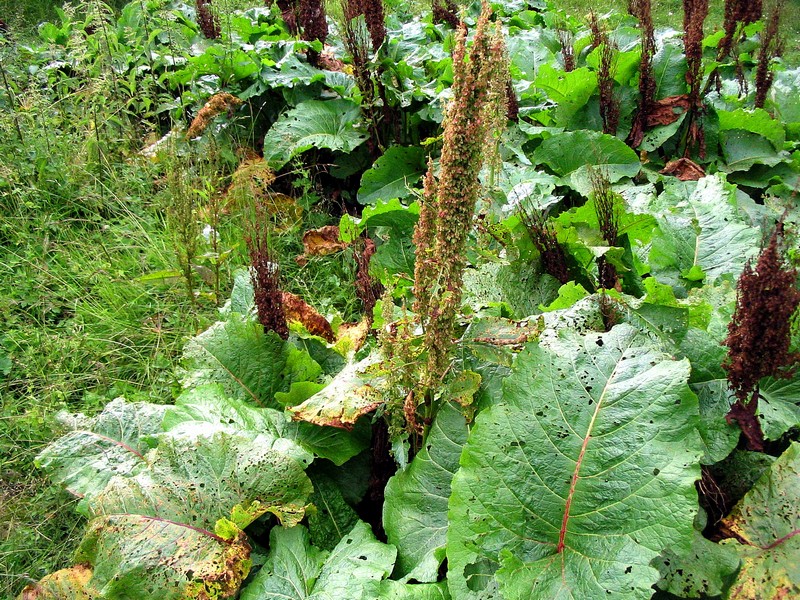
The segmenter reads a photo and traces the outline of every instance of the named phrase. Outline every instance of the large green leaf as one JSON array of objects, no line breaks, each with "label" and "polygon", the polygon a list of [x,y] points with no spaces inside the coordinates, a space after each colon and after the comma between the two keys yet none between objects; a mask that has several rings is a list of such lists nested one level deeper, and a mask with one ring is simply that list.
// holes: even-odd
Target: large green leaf
[{"label": "large green leaf", "polygon": [[264,140],[264,158],[274,170],[280,169],[294,157],[303,152],[312,148],[322,148],[350,153],[368,138],[360,129],[357,124],[360,118],[360,108],[355,102],[343,99],[325,101],[311,100],[301,103],[284,115],[272,126]]},{"label": "large green leaf", "polygon": [[459,465],[459,458],[468,433],[464,417],[452,404],[447,403],[441,407],[427,437],[425,446],[406,469],[392,477],[386,486],[383,521],[388,541],[398,548],[398,561],[395,572],[398,577],[409,577],[420,582],[435,582],[445,551],[447,524],[447,507],[452,478]]},{"label": "large green leaf", "polygon": [[460,599],[493,597],[493,571],[504,598],[649,598],[660,573],[650,563],[666,546],[677,550],[689,545],[697,499],[695,487],[703,447],[696,430],[698,401],[688,388],[689,362],[673,360],[651,337],[623,323],[605,334],[562,332],[560,338],[549,338],[549,348],[534,345],[519,356],[514,372],[504,383],[504,402],[480,413],[461,458],[461,468],[453,479],[447,549],[450,593]]},{"label": "large green leaf", "polygon": [[93,519],[75,557],[75,563],[87,563],[93,566],[92,576],[84,586],[90,598],[153,600],[183,600],[233,597],[250,569],[250,548],[242,532],[232,539],[224,539],[211,532],[194,526],[141,515],[112,515]]},{"label": "large green leaf", "polygon": [[265,333],[260,324],[237,313],[232,313],[226,321],[218,322],[188,342],[184,352],[184,365],[187,371],[183,382],[185,389],[208,383],[221,383],[229,396],[252,401],[262,406],[279,407],[274,398],[275,392],[287,392],[292,382],[314,380],[321,372],[319,365],[305,352],[299,350],[273,332]]},{"label": "large green leaf", "polygon": [[545,164],[558,175],[562,176],[565,183],[582,194],[588,195],[592,189],[589,168],[594,168],[608,178],[611,183],[617,182],[624,177],[634,177],[639,171],[641,167],[637,154],[621,140],[609,135],[587,129],[556,134],[545,140],[535,153],[535,161],[539,164]]},{"label": "large green leaf", "polygon": [[725,161],[725,165],[720,165],[720,169],[728,172],[748,170],[755,165],[776,166],[786,158],[785,154],[777,152],[770,140],[759,134],[737,129],[732,129],[721,132],[720,139],[721,147]]},{"label": "large green leaf", "polygon": [[796,375],[790,379],[765,378],[759,385],[759,418],[766,440],[777,440],[791,428],[800,426],[800,376]]},{"label": "large green leaf", "polygon": [[394,548],[378,542],[366,524],[358,522],[330,553],[310,545],[308,531],[302,526],[291,528],[274,528],[270,535],[270,554],[265,564],[249,585],[242,592],[240,600],[374,600],[379,597],[380,581],[392,571],[396,553]]},{"label": "large green leaf", "polygon": [[179,435],[164,434],[158,447],[148,455],[148,468],[131,477],[114,477],[104,491],[89,501],[89,511],[94,516],[129,513],[159,518],[212,530],[219,519],[228,518],[242,529],[266,512],[274,513],[284,524],[294,524],[303,518],[306,504],[313,489],[302,465],[282,452],[286,440],[265,435],[253,439],[220,431],[210,432],[199,426],[199,431],[182,430]]},{"label": "large green leaf", "polygon": [[731,531],[736,534],[738,541],[728,540],[724,542],[736,548],[742,559],[742,567],[730,590],[728,598],[738,600],[757,598],[761,600],[774,600],[797,597],[800,593],[800,512],[796,509],[800,503],[800,444],[793,443],[736,506],[731,514],[724,522]]},{"label": "large green leaf", "polygon": [[361,186],[358,191],[358,202],[362,204],[372,204],[380,200],[390,200],[394,198],[405,198],[411,194],[410,188],[418,182],[426,169],[424,158],[424,150],[419,147],[412,147],[392,146],[376,161],[372,168],[364,173],[361,180]]},{"label": "large green leaf", "polygon": [[310,475],[314,486],[314,492],[310,499],[316,510],[309,511],[308,525],[312,543],[317,547],[324,550],[332,550],[352,529],[359,520],[357,514],[344,498],[339,484],[323,471],[316,468]]},{"label": "large green leaf", "polygon": [[129,475],[144,466],[144,454],[149,450],[144,438],[161,430],[161,422],[167,406],[142,403],[127,403],[121,397],[109,403],[98,416],[80,424],[78,428],[59,438],[43,450],[36,459],[36,464],[49,471],[52,480],[63,485],[72,493],[82,497],[95,495],[102,491],[113,475]]},{"label": "large green leaf", "polygon": [[761,235],[757,228],[750,227],[736,204],[735,189],[718,176],[711,176],[701,179],[689,196],[681,199],[659,219],[659,228],[654,235],[649,257],[652,274],[662,283],[666,283],[679,290],[685,290],[691,282],[702,281],[712,283],[723,277],[734,279],[738,277],[747,261],[757,253]]}]

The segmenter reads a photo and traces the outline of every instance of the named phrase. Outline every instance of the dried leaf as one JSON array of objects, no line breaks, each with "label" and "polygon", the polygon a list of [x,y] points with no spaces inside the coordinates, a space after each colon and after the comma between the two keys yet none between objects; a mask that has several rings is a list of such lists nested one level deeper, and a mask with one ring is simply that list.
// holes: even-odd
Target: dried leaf
[{"label": "dried leaf", "polygon": [[675,122],[683,113],[689,109],[690,103],[688,95],[684,94],[663,98],[654,102],[648,112],[646,123],[647,127],[651,127],[667,125]]},{"label": "dried leaf", "polygon": [[660,172],[661,174],[672,175],[683,181],[696,181],[705,176],[704,170],[696,162],[684,157],[673,161],[669,161],[664,168]]},{"label": "dried leaf", "polygon": [[338,252],[345,249],[350,245],[346,242],[340,241],[340,236],[339,227],[335,225],[330,225],[317,229],[307,231],[302,238],[306,256],[324,256]]},{"label": "dried leaf", "polygon": [[317,311],[298,296],[287,292],[282,292],[282,298],[287,322],[300,322],[310,334],[319,336],[332,344],[336,339],[336,337],[329,322]]}]

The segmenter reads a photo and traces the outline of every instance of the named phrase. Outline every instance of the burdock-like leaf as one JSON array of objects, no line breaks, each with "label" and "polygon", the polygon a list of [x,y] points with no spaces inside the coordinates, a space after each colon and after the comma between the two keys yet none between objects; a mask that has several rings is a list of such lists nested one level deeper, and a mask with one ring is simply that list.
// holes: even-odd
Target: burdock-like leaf
[{"label": "burdock-like leaf", "polygon": [[93,564],[92,576],[85,585],[89,598],[127,598],[139,600],[183,600],[233,597],[250,569],[250,548],[243,533],[230,540],[223,539],[211,532],[189,525],[141,515],[112,515],[93,520],[76,554],[76,562]]},{"label": "burdock-like leaf", "polygon": [[242,591],[241,600],[374,600],[379,598],[380,581],[391,572],[396,555],[394,548],[378,542],[366,524],[359,521],[330,553],[318,549],[310,544],[307,530],[302,526],[291,528],[274,528],[270,535],[270,554],[266,563],[248,586]]},{"label": "burdock-like leaf", "polygon": [[219,322],[191,340],[187,345],[184,354],[184,362],[187,372],[183,386],[188,388],[207,383],[220,383],[229,396],[254,402],[261,406],[279,407],[274,398],[275,393],[288,391],[291,382],[313,380],[321,371],[319,365],[306,353],[299,350],[273,332],[265,334],[260,324],[233,312],[226,321]]},{"label": "burdock-like leaf", "polygon": [[271,168],[277,171],[297,155],[312,148],[323,148],[350,153],[368,138],[356,125],[360,117],[360,108],[353,102],[344,98],[326,101],[310,100],[301,103],[284,115],[272,126],[264,140],[264,156]]},{"label": "burdock-like leaf", "polygon": [[742,543],[738,544],[732,540],[724,542],[735,546],[742,559],[742,567],[729,592],[729,598],[733,600],[745,600],[755,598],[762,600],[773,600],[798,597],[800,593],[800,504],[800,444],[793,443],[736,506],[730,516],[724,520],[725,525],[734,533]]},{"label": "burdock-like leaf", "polygon": [[677,550],[689,544],[697,499],[695,487],[703,446],[696,429],[699,404],[687,385],[690,362],[673,360],[651,337],[623,323],[605,334],[565,332],[546,349],[535,345],[519,356],[514,372],[504,384],[504,402],[480,413],[461,458],[461,468],[453,479],[447,552],[451,595],[460,599],[494,597],[495,577],[505,599],[546,599],[649,598],[660,573],[650,563],[666,546]]},{"label": "burdock-like leaf", "polygon": [[90,513],[94,516],[131,513],[180,522],[211,530],[220,518],[231,518],[241,529],[266,512],[274,513],[284,524],[293,525],[303,518],[305,506],[313,488],[301,465],[282,451],[285,440],[265,435],[254,439],[221,431],[208,433],[201,429],[193,435],[185,430],[178,437],[164,436],[157,450],[148,455],[148,468],[132,477],[112,479],[104,491],[89,502]]},{"label": "burdock-like leaf", "polygon": [[358,419],[362,416],[374,410],[384,401],[380,387],[385,380],[383,376],[369,372],[370,367],[375,367],[381,360],[379,353],[374,353],[361,361],[347,365],[333,380],[329,385],[298,406],[289,409],[297,420],[302,420],[319,425],[330,426],[346,429],[352,429]]},{"label": "burdock-like leaf", "polygon": [[78,565],[67,569],[62,569],[45,577],[37,583],[27,586],[20,595],[19,600],[91,600],[91,597],[84,587],[92,575],[92,569],[86,565]]},{"label": "burdock-like leaf", "polygon": [[361,186],[358,191],[358,202],[362,204],[373,204],[380,200],[390,200],[394,198],[405,198],[411,194],[410,188],[416,184],[425,172],[424,151],[421,147],[409,147],[393,146],[387,150],[384,155],[377,159],[373,167],[365,172],[361,180]]},{"label": "burdock-like leaf", "polygon": [[52,480],[62,484],[72,493],[81,497],[94,495],[101,492],[113,475],[127,475],[144,466],[144,455],[148,448],[142,438],[161,431],[161,421],[167,406],[144,403],[127,403],[121,397],[108,404],[98,416],[88,421],[86,426],[72,431],[58,439],[43,450],[36,459],[36,464],[49,471]]},{"label": "burdock-like leaf", "polygon": [[398,547],[398,562],[395,575],[402,577],[410,574],[412,578],[420,582],[434,582],[445,554],[447,526],[447,507],[452,478],[459,465],[459,457],[468,433],[464,416],[449,402],[441,407],[428,435],[425,446],[406,469],[392,477],[386,487],[383,521],[389,543]]}]

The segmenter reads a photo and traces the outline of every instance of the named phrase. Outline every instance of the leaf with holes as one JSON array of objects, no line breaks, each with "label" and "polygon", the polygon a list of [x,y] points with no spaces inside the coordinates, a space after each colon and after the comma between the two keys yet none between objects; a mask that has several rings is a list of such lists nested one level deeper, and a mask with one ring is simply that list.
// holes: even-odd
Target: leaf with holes
[{"label": "leaf with holes", "polygon": [[660,573],[650,562],[665,548],[679,549],[689,544],[698,497],[693,483],[699,478],[703,445],[697,432],[698,402],[687,385],[691,365],[686,360],[676,361],[650,336],[622,323],[605,334],[564,331],[549,349],[534,345],[519,356],[514,372],[504,383],[503,402],[479,414],[461,458],[461,468],[453,480],[447,550],[451,596],[461,599],[496,597],[495,585],[506,599],[552,598],[591,599],[610,597],[624,599],[649,598]]},{"label": "leaf with holes", "polygon": [[373,600],[379,597],[380,582],[391,572],[396,554],[395,549],[376,540],[368,525],[359,521],[330,553],[310,545],[308,531],[302,526],[291,528],[274,528],[270,535],[270,554],[265,564],[249,585],[242,592],[240,600]]},{"label": "leaf with holes", "polygon": [[775,600],[800,596],[800,512],[796,509],[800,504],[800,443],[794,443],[771,466],[737,505],[723,523],[740,541],[726,540],[725,544],[736,548],[742,560],[742,567],[730,589],[728,598],[732,600],[744,600],[754,598],[761,600]]},{"label": "leaf with holes", "polygon": [[147,403],[128,403],[121,397],[108,404],[100,414],[47,446],[36,458],[36,465],[49,471],[52,481],[63,484],[71,493],[81,497],[92,496],[101,492],[113,475],[126,475],[134,473],[144,466],[144,454],[149,450],[144,438],[161,430],[161,423],[166,407]]}]

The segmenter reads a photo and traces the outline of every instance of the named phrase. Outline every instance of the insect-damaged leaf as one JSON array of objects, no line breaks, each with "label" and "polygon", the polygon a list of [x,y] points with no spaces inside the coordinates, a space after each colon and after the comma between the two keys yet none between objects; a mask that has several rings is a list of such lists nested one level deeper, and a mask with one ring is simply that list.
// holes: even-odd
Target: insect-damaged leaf
[{"label": "insect-damaged leaf", "polygon": [[20,595],[19,600],[92,600],[90,596],[84,587],[91,577],[92,569],[86,565],[78,565],[67,569],[62,569],[45,577],[40,581],[25,588]]},{"label": "insect-damaged leaf", "polygon": [[316,548],[310,544],[307,530],[302,526],[291,528],[274,528],[270,535],[270,554],[265,565],[250,584],[242,591],[241,600],[372,600],[382,597],[379,592],[381,580],[391,572],[396,554],[395,549],[376,540],[368,525],[359,521],[330,553]]},{"label": "insect-damaged leaf", "polygon": [[112,515],[93,519],[75,557],[76,561],[93,565],[93,573],[85,586],[90,598],[135,598],[139,600],[182,600],[233,597],[250,569],[250,548],[243,533],[231,540],[225,540],[211,532],[187,525],[140,515]]},{"label": "insect-damaged leaf", "polygon": [[452,485],[447,551],[451,594],[458,599],[491,598],[496,584],[506,599],[553,598],[650,598],[659,573],[650,563],[665,547],[680,548],[689,544],[698,497],[694,486],[704,448],[696,430],[699,404],[687,385],[690,363],[673,359],[649,336],[623,323],[605,334],[564,332],[550,350],[535,345],[519,356],[514,373],[504,383],[503,402],[478,415]]},{"label": "insect-damaged leaf", "polygon": [[144,455],[148,448],[143,437],[161,431],[161,421],[167,407],[145,403],[128,403],[121,397],[108,404],[100,415],[92,419],[84,426],[70,432],[49,445],[36,459],[37,465],[49,471],[52,480],[63,484],[71,493],[83,497],[100,493],[114,474],[128,475],[144,465]]},{"label": "insect-damaged leaf", "polygon": [[742,567],[728,594],[731,600],[744,600],[754,598],[761,600],[774,600],[797,597],[800,593],[800,514],[797,509],[800,504],[800,444],[793,443],[736,506],[730,515],[723,522],[743,543],[739,544],[732,539],[723,543],[735,546],[742,559]]},{"label": "insect-damaged leaf", "polygon": [[380,353],[374,353],[357,363],[350,363],[337,375],[329,385],[298,406],[289,408],[296,420],[302,420],[316,424],[351,429],[360,417],[374,410],[384,401],[381,389],[386,377],[374,371],[381,359]]}]

